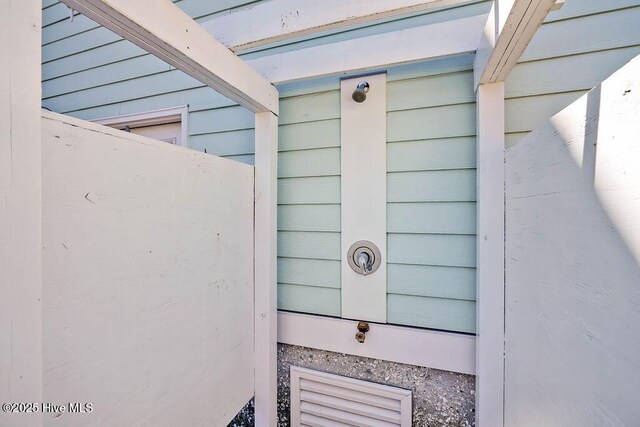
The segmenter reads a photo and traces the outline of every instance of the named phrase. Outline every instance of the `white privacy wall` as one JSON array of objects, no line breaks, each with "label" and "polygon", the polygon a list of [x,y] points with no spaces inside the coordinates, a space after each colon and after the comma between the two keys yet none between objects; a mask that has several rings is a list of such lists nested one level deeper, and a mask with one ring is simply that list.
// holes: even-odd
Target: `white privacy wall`
[{"label": "white privacy wall", "polygon": [[253,259],[254,167],[48,112],[42,119],[43,167],[43,402],[91,402],[94,410],[89,414],[45,414],[45,425],[204,425],[225,426],[253,394]]},{"label": "white privacy wall", "polygon": [[511,426],[567,426],[636,425],[640,416],[640,212],[640,59],[639,56],[607,80],[553,117],[506,153],[506,353],[505,424]]}]

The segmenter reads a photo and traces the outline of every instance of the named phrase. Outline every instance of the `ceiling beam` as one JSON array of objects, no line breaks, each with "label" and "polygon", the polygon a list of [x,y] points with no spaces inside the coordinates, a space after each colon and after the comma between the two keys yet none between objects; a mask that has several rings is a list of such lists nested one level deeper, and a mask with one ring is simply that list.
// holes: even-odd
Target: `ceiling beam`
[{"label": "ceiling beam", "polygon": [[550,11],[556,9],[561,3],[556,4],[556,0],[496,0],[488,18],[478,50],[474,65],[475,85],[504,81],[517,62]]},{"label": "ceiling beam", "polygon": [[65,4],[189,75],[254,112],[271,112],[278,115],[278,92],[273,86],[225,46],[216,40],[199,25],[169,0],[60,0]]},{"label": "ceiling beam", "polygon": [[487,15],[479,15],[472,17],[365,37],[261,57],[246,60],[248,64],[273,83],[280,83],[352,72],[363,72],[398,64],[408,63],[474,52],[477,47]]},{"label": "ceiling beam", "polygon": [[467,3],[471,0],[322,0],[273,0],[229,14],[217,16],[200,24],[218,40],[234,51],[243,50],[291,38],[306,36],[325,31],[415,12]]}]

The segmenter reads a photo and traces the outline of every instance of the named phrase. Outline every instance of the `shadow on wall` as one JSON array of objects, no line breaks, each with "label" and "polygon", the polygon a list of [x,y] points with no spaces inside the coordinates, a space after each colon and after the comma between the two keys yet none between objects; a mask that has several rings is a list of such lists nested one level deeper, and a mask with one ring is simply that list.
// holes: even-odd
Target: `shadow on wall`
[{"label": "shadow on wall", "polygon": [[506,349],[505,424],[509,426],[635,425],[640,417],[640,249],[640,78],[640,57],[637,57],[599,86],[556,115],[506,153]]}]

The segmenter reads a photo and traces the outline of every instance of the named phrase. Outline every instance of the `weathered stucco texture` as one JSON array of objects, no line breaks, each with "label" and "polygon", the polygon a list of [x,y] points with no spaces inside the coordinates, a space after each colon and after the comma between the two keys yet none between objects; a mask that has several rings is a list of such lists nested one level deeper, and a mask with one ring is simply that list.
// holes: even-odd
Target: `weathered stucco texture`
[{"label": "weathered stucco texture", "polygon": [[289,370],[292,365],[408,389],[413,390],[413,426],[424,427],[474,426],[475,380],[473,376],[361,357],[301,347],[278,344],[278,412],[279,426],[289,426],[290,404],[290,383]]}]

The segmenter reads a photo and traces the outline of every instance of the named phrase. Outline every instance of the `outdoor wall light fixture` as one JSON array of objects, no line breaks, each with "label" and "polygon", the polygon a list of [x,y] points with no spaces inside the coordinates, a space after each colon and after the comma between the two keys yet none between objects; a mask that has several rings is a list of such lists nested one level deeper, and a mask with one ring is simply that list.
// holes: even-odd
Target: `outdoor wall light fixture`
[{"label": "outdoor wall light fixture", "polygon": [[364,102],[366,99],[367,95],[366,95],[369,90],[369,83],[366,81],[362,81],[358,83],[356,90],[352,93],[352,98],[355,102],[360,103]]}]

